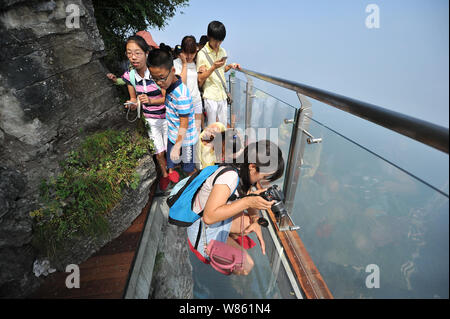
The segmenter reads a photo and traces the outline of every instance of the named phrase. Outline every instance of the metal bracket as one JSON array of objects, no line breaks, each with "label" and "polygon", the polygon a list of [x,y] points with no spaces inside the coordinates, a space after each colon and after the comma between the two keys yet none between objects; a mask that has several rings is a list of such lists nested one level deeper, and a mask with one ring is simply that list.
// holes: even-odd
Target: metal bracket
[{"label": "metal bracket", "polygon": [[[311,144],[318,143],[322,142],[322,138],[316,138],[310,133],[304,129],[302,129],[302,132],[306,134],[308,137],[306,140],[308,144]],[[287,124],[293,124],[295,121],[295,119],[284,119],[284,123]]]},{"label": "metal bracket", "polygon": [[[292,231],[299,230],[300,228],[300,226],[294,224],[294,223],[289,213],[280,218],[282,219],[280,220],[277,219],[277,224],[279,231],[283,232],[286,231]],[[292,224],[293,225],[287,225],[286,221],[286,217],[288,217]]]},{"label": "metal bracket", "polygon": [[309,137],[306,139],[308,144],[311,144],[318,143],[322,142],[322,138],[314,138],[314,136],[312,136],[309,132],[304,129],[302,129],[302,132],[306,134]]}]

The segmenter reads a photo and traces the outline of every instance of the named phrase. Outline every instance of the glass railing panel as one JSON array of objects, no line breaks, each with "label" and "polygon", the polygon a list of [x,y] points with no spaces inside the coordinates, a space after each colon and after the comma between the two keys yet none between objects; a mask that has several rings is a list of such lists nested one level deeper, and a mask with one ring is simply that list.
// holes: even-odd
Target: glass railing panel
[{"label": "glass railing panel", "polygon": [[232,93],[233,105],[231,110],[232,112],[230,121],[233,126],[243,131],[245,130],[245,121],[246,99],[246,82],[242,80],[235,77],[231,77],[231,91]]},{"label": "glass railing panel", "polygon": [[[322,143],[305,146],[300,179],[296,193],[292,216],[295,223],[301,227],[298,233],[334,297],[339,298],[449,298],[449,197],[428,186],[406,172],[315,121],[311,121],[308,130],[315,138],[322,138]],[[313,112],[316,105],[321,103],[313,102]]]},{"label": "glass railing panel", "polygon": [[[247,133],[248,143],[254,142],[263,139],[269,139],[278,145],[282,152],[285,163],[288,157],[292,132],[292,124],[285,124],[285,120],[292,120],[295,118],[296,108],[257,88],[253,87],[250,101],[251,107],[249,126],[246,130],[245,120],[246,100],[246,82],[236,78],[234,84],[233,91],[233,98],[235,98],[233,105],[233,110],[235,117],[235,127],[242,131],[243,135]],[[276,183],[282,188],[284,178],[284,174]]]},{"label": "glass railing panel", "polygon": [[[206,265],[197,259],[194,254],[190,253],[190,260],[193,267],[194,291],[194,298],[199,299],[205,298],[212,299],[276,299],[281,298],[282,294],[276,284],[278,275],[278,271],[272,268],[270,261],[267,256],[262,254],[258,239],[254,233],[248,236],[257,244],[254,248],[247,250],[254,262],[254,267],[248,276],[225,276],[213,269],[210,265]],[[264,93],[254,89],[253,94],[257,96],[252,99],[252,104],[257,111],[252,118],[252,127],[256,128],[263,128],[265,124],[270,124],[269,128],[273,127],[277,128],[274,135],[270,137],[270,130],[267,130],[267,138],[278,140],[284,139],[283,152],[287,156],[289,149],[289,139],[291,127],[284,124],[284,118],[292,119],[295,113],[295,109],[288,105],[281,102],[276,102],[274,98]],[[242,138],[245,138],[246,90],[246,82],[237,78],[231,78],[231,88],[233,103],[231,118],[234,125],[242,134]],[[261,108],[272,113],[274,109],[279,109],[279,117],[273,116],[271,122],[259,113]],[[286,132],[281,136],[277,135],[280,132]],[[255,138],[254,134],[251,138]]]}]

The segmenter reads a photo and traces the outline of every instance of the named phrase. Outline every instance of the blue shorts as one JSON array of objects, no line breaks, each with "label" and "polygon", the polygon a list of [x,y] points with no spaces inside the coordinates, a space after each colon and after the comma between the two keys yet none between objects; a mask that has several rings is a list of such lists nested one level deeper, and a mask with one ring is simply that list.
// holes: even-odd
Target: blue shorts
[{"label": "blue shorts", "polygon": [[180,160],[176,162],[172,161],[171,157],[170,159],[170,154],[172,149],[174,145],[169,139],[167,142],[167,151],[166,155],[167,163],[167,167],[168,169],[172,169],[179,165],[181,159],[182,168],[184,172],[190,173],[194,171],[195,170],[194,155],[194,149],[193,145],[187,146],[183,146],[181,147],[181,151]]}]

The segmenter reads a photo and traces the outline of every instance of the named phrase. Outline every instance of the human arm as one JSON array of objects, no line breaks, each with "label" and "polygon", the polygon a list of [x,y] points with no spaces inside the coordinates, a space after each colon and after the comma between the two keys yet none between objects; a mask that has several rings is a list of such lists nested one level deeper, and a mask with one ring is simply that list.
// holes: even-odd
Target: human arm
[{"label": "human arm", "polygon": [[[130,99],[126,102],[132,102],[137,103],[137,100],[135,90],[133,86],[131,85],[127,85],[127,88],[129,93]],[[131,104],[130,107],[131,110],[135,110],[137,108],[137,104]],[[125,108],[128,108],[128,105],[125,105]]]},{"label": "human arm", "polygon": [[189,117],[187,116],[182,116],[184,117],[180,117],[180,124],[177,135],[177,138],[173,147],[172,148],[170,155],[171,159],[174,161],[178,160],[180,158],[180,154],[182,143],[186,135],[187,129],[188,129]]},{"label": "human arm", "polygon": [[187,63],[186,56],[182,51],[179,56],[179,59],[180,57],[182,68],[181,66],[181,71],[179,74],[181,77],[183,83],[186,84],[187,84]]},{"label": "human arm", "polygon": [[161,88],[160,90],[161,92],[162,97],[154,98],[149,98],[147,94],[142,94],[138,97],[141,103],[144,103],[148,105],[161,105],[165,103],[165,100],[166,90]]},{"label": "human arm", "polygon": [[241,67],[240,64],[236,63],[232,63],[230,64],[225,66],[225,72],[227,72],[231,69],[239,69],[240,71]]},{"label": "human arm", "polygon": [[204,52],[200,51],[198,54],[197,67],[198,77],[199,87],[202,87],[207,78],[217,69],[224,66],[226,61],[222,59],[215,61],[208,69],[208,65],[210,65],[209,61],[207,60]]},{"label": "human arm", "polygon": [[[228,185],[220,184],[215,184],[209,196],[203,211],[203,219],[206,224],[213,224],[232,217],[241,212],[252,208],[257,209],[262,209],[266,210],[270,208],[275,201],[270,202],[259,196],[249,196],[236,200],[229,204],[226,203],[231,194],[231,191]],[[253,192],[252,194],[258,194],[265,190],[265,189]]]}]

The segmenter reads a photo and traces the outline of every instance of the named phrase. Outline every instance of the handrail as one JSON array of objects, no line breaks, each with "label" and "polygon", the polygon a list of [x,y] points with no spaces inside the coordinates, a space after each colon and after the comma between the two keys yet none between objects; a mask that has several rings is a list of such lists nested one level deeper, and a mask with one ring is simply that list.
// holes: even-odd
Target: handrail
[{"label": "handrail", "polygon": [[259,79],[297,92],[322,102],[346,112],[384,127],[444,152],[449,154],[449,129],[432,123],[390,110],[371,104],[313,87],[284,79],[241,68],[237,70]]}]

